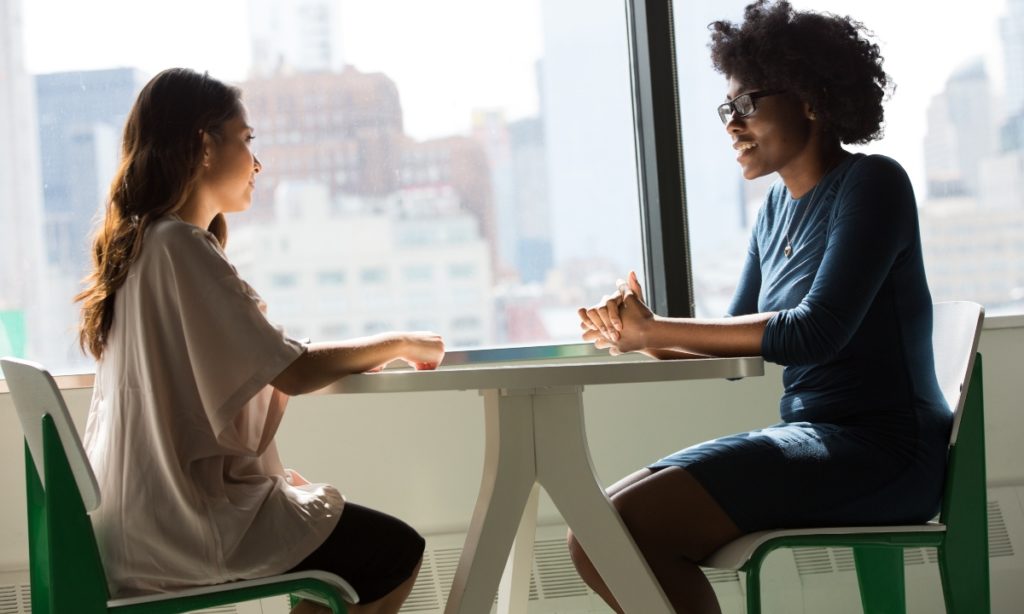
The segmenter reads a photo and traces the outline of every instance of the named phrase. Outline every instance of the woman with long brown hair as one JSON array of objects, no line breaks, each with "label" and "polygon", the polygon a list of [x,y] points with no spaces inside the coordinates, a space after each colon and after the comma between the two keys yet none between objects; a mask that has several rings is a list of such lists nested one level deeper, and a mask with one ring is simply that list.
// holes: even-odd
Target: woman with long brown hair
[{"label": "woman with long brown hair", "polygon": [[[226,214],[249,209],[255,180],[262,167],[250,148],[254,135],[237,89],[189,69],[169,69],[158,74],[142,89],[125,125],[121,160],[93,248],[94,269],[78,299],[82,302],[81,345],[99,360],[84,444],[100,485],[103,500],[93,518],[112,596],[124,596],[308,569],[324,569],[345,578],[361,596],[350,612],[397,612],[413,587],[425,542],[412,528],[394,517],[346,501],[332,485],[310,483],[282,465],[274,441],[289,396],[312,391],[348,374],[369,371],[399,359],[419,369],[434,369],[444,357],[442,338],[427,332],[395,332],[341,342],[306,344],[291,339],[266,319],[259,295],[239,277],[223,252],[227,237]],[[304,601],[295,611],[314,612],[320,607]]]}]

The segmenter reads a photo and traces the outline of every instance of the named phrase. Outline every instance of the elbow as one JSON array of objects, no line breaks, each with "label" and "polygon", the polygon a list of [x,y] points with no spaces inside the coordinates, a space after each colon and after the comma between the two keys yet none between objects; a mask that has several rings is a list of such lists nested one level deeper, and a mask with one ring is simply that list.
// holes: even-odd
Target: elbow
[{"label": "elbow", "polygon": [[848,337],[830,327],[821,326],[820,323],[808,318],[793,317],[792,312],[780,312],[766,327],[762,342],[762,353],[766,360],[785,366],[805,366],[825,363],[835,358],[842,350],[848,341]]},{"label": "elbow", "polygon": [[316,386],[311,375],[316,365],[309,352],[304,351],[271,381],[271,385],[279,391],[289,396],[295,396],[311,392],[323,386]]},{"label": "elbow", "polygon": [[287,370],[271,381],[271,385],[277,390],[289,396],[297,396],[311,391],[294,377],[286,376],[288,370]]}]

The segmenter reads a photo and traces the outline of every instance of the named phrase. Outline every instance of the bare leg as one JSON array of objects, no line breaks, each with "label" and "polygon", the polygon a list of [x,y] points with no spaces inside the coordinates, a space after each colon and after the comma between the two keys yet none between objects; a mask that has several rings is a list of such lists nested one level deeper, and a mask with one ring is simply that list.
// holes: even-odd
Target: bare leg
[{"label": "bare leg", "polygon": [[[721,546],[741,535],[741,531],[694,477],[681,468],[672,467],[656,472],[643,468],[607,489],[612,501],[676,611],[681,614],[718,613],[720,609],[712,588],[697,564]],[[570,531],[568,538],[570,553],[580,575],[616,612],[622,612],[606,585]]]},{"label": "bare leg", "polygon": [[[410,577],[391,592],[371,603],[352,605],[347,606],[349,614],[397,614],[412,590],[419,572],[422,562],[422,558],[414,569]],[[292,609],[291,614],[330,614],[330,609],[322,605],[308,601],[302,601],[296,607]]]}]

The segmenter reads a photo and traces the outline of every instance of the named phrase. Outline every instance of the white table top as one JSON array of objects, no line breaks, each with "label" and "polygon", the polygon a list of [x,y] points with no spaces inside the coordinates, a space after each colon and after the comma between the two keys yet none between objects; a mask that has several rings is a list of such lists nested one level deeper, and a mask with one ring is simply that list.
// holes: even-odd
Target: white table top
[{"label": "white table top", "polygon": [[417,371],[410,369],[389,369],[382,372],[347,376],[320,390],[315,394],[332,394],[504,389],[524,389],[563,386],[578,386],[684,380],[735,378],[764,375],[764,363],[762,357],[740,357],[673,360],[618,361],[614,360],[576,363],[554,362],[546,364],[453,367],[427,371]]}]

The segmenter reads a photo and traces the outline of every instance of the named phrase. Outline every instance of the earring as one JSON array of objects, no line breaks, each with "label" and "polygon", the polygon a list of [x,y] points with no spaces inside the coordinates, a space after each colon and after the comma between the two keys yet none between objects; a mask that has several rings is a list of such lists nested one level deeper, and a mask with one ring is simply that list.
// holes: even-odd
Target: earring
[{"label": "earring", "polygon": [[816,118],[816,114],[812,111],[810,111],[808,115],[808,116],[811,121],[815,121],[817,117]]}]

